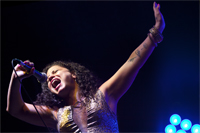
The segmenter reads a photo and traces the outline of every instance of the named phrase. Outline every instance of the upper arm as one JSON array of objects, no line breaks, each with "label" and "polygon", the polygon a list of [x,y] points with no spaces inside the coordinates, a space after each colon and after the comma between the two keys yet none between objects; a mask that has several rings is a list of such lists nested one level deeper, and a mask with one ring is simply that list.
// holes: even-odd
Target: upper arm
[{"label": "upper arm", "polygon": [[[114,104],[118,102],[118,101],[124,94],[129,88],[134,80],[139,70],[139,68],[136,63],[133,62],[129,60],[125,62],[117,72],[99,88],[104,94],[107,102],[114,102]],[[133,59],[136,60],[137,60],[137,58]]]},{"label": "upper arm", "polygon": [[[57,122],[56,117],[54,113],[54,111],[53,111],[47,107],[45,106],[43,106],[35,105],[36,109],[35,109],[33,105],[28,103],[25,103],[22,109],[23,110],[19,112],[21,113],[19,113],[14,116],[24,121],[34,125],[41,126],[45,127],[45,125],[43,124],[45,123],[47,127],[56,128]],[[37,114],[36,108],[38,111],[38,112]],[[42,117],[43,121],[41,120]],[[42,122],[44,121],[44,123]],[[40,117],[41,115],[41,118]]]},{"label": "upper arm", "polygon": [[140,69],[154,50],[155,46],[149,38],[148,36],[132,53],[129,58],[114,75],[101,86],[100,87],[99,89],[102,91],[105,96],[105,98],[109,105],[113,110],[116,110],[117,103],[118,101],[124,94],[129,88],[133,82],[136,76]]}]

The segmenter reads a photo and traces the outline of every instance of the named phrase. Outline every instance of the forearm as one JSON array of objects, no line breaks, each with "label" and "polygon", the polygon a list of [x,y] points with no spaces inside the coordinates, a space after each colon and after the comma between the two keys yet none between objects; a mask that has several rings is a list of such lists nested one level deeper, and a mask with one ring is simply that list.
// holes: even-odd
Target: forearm
[{"label": "forearm", "polygon": [[153,51],[157,44],[157,43],[161,42],[163,38],[162,35],[161,35],[165,27],[165,22],[162,13],[160,11],[160,5],[155,2],[154,2],[153,6],[154,14],[156,22],[154,28],[153,27],[150,31],[149,37],[148,35],[147,37],[140,46],[138,46],[134,52],[131,55],[128,60],[128,62],[133,62],[137,69],[139,70],[143,65],[149,57]]},{"label": "forearm", "polygon": [[[137,69],[140,69],[144,64],[149,57],[152,53],[155,47],[156,47],[155,43],[151,40],[149,36],[147,36],[145,40],[134,50],[130,56],[127,61],[130,62],[132,62]],[[153,38],[153,37],[150,33],[151,38]]]},{"label": "forearm", "polygon": [[102,85],[100,89],[102,90],[109,100],[109,97],[112,104],[113,102],[114,104],[115,106],[116,104],[123,94],[129,89],[140,69],[144,64],[149,57],[150,56],[157,45],[157,43],[159,43],[161,42],[163,38],[162,33],[165,27],[165,24],[164,19],[160,11],[160,5],[155,2],[154,2],[153,6],[154,14],[156,22],[154,27],[151,30],[150,28],[150,33],[142,43],[133,51],[128,59],[112,77]]},{"label": "forearm", "polygon": [[21,111],[22,111],[22,110],[24,106],[24,102],[21,95],[21,85],[17,78],[16,78],[14,74],[12,74],[11,77],[9,86],[8,90],[7,99],[7,106],[6,110],[12,115],[16,115],[17,114]]}]

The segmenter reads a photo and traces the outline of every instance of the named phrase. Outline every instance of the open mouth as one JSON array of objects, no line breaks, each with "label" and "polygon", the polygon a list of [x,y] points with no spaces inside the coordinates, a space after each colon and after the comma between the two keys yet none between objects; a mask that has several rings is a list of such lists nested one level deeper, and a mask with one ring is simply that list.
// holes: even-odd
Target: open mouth
[{"label": "open mouth", "polygon": [[53,88],[55,88],[56,91],[59,87],[61,82],[61,80],[56,78],[54,79],[53,79],[51,83]]}]

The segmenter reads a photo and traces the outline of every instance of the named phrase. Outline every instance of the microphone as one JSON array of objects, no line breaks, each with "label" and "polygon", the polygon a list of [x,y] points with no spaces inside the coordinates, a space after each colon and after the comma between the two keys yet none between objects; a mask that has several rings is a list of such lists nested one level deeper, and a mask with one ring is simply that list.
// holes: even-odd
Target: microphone
[{"label": "microphone", "polygon": [[[40,72],[36,70],[35,69],[35,73],[33,74],[37,79],[40,83],[42,83],[46,81],[47,81],[47,77],[46,73]],[[29,66],[23,63],[22,61],[18,59],[14,59],[15,61],[27,70],[30,71],[32,67]]]}]

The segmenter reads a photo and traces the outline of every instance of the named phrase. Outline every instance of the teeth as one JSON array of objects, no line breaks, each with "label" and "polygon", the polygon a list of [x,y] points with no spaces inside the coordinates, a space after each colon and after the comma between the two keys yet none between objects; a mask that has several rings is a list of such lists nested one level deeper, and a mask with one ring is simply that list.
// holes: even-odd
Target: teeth
[{"label": "teeth", "polygon": [[58,81],[56,80],[55,80],[51,83],[54,84],[54,82]]},{"label": "teeth", "polygon": [[58,79],[54,79],[51,84],[52,84],[52,87],[55,88],[56,88],[56,87],[60,82],[60,80]]}]

